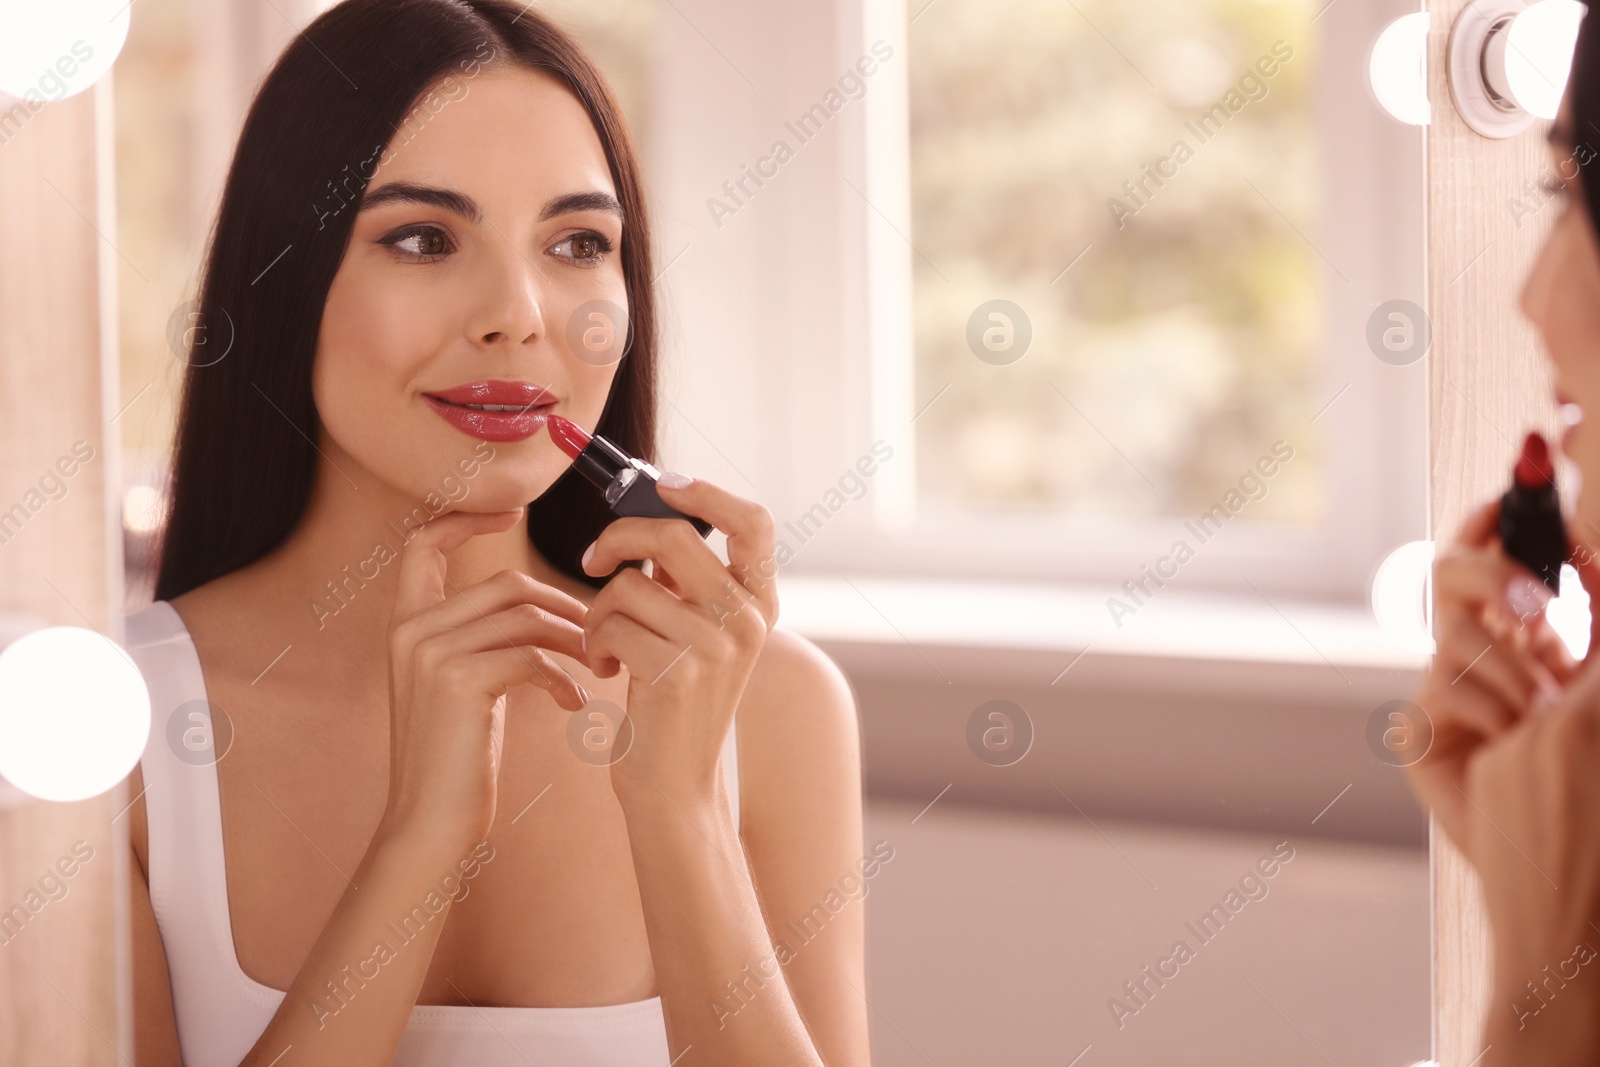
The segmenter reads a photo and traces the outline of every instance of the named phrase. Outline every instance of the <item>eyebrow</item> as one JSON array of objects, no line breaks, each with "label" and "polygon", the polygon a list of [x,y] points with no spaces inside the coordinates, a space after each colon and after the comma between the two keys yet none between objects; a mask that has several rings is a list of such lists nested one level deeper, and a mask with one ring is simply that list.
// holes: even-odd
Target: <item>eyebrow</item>
[{"label": "eyebrow", "polygon": [[[482,208],[469,196],[452,190],[403,182],[391,182],[367,193],[360,206],[361,211],[393,203],[406,203],[428,205],[448,211],[474,223],[482,222]],[[615,197],[606,192],[592,191],[560,195],[546,203],[539,216],[540,221],[571,213],[586,211],[599,211],[614,214],[619,220],[625,217],[624,209]]]}]

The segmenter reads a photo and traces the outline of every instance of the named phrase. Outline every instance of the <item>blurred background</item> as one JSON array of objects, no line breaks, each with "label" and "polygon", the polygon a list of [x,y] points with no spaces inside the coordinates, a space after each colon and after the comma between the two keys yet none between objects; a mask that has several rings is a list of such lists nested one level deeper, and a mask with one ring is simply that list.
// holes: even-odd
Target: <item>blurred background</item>
[{"label": "blurred background", "polygon": [[[1385,301],[1422,299],[1422,134],[1383,117],[1364,86],[1368,46],[1385,23],[1417,6],[1386,0],[844,0],[782,5],[721,0],[567,0],[535,4],[589,47],[613,83],[642,149],[665,308],[664,460],[768,504],[794,557],[783,574],[784,625],[810,636],[846,668],[861,704],[870,842],[896,850],[869,893],[869,988],[876,1064],[1412,1064],[1429,1053],[1429,908],[1426,822],[1368,730],[1378,708],[1410,693],[1424,660],[1378,629],[1368,602],[1375,568],[1397,546],[1426,537],[1423,369],[1374,358],[1367,321]],[[147,603],[181,368],[168,340],[193,290],[233,142],[255,87],[282,46],[323,7],[312,0],[137,0],[128,44],[114,71],[124,522],[130,611]],[[1142,1006],[1125,991],[1275,847],[1293,856],[1233,921]]]}]

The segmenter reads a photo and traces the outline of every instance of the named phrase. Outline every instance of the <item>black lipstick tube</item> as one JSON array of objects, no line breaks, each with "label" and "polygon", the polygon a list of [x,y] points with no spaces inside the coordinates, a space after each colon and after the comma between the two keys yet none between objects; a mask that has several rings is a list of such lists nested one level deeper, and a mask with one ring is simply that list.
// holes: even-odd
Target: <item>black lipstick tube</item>
[{"label": "black lipstick tube", "polygon": [[599,489],[612,512],[620,517],[680,518],[689,522],[702,537],[707,537],[713,528],[711,524],[700,518],[686,514],[668,505],[659,495],[656,484],[662,473],[650,464],[630,455],[602,436],[592,435],[588,443],[574,459],[574,465],[583,477]]},{"label": "black lipstick tube", "polygon": [[1505,553],[1539,577],[1553,594],[1559,594],[1560,569],[1572,553],[1562,514],[1557,489],[1553,481],[1543,486],[1530,487],[1515,480],[1501,499],[1498,521],[1498,534]]}]

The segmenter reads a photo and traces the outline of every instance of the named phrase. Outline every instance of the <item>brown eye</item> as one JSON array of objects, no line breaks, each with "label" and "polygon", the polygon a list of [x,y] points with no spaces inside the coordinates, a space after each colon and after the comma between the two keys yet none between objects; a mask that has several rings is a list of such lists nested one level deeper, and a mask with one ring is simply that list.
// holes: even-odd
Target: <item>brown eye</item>
[{"label": "brown eye", "polygon": [[437,231],[424,232],[409,239],[417,242],[416,253],[423,255],[442,255],[447,249],[447,243],[444,239],[443,234]]},{"label": "brown eye", "polygon": [[433,227],[426,227],[401,231],[387,236],[380,241],[415,258],[424,260],[435,259],[443,256],[454,250],[449,238],[443,230]]},{"label": "brown eye", "polygon": [[605,235],[591,230],[574,234],[559,242],[551,251],[560,257],[570,259],[574,265],[589,267],[597,266],[604,261],[605,256],[613,250],[613,244]]}]

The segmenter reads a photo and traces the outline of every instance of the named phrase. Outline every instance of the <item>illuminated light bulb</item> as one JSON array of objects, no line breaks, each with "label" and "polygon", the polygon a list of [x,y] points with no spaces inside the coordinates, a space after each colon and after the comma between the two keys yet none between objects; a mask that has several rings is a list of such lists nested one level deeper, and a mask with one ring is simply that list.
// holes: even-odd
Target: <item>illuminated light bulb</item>
[{"label": "illuminated light bulb", "polygon": [[1576,570],[1571,564],[1563,564],[1559,578],[1560,594],[1545,607],[1546,617],[1551,627],[1560,638],[1574,657],[1581,660],[1587,652],[1590,640],[1589,595],[1582,585]]},{"label": "illuminated light bulb", "polygon": [[1507,94],[1525,111],[1541,119],[1555,119],[1570,72],[1578,30],[1586,9],[1578,0],[1539,0],[1513,19],[1499,39],[1504,41],[1503,50],[1499,49],[1501,62],[1489,64],[1486,68],[1492,79],[1502,71]]},{"label": "illuminated light bulb", "polygon": [[1447,52],[1450,93],[1462,118],[1471,129],[1488,138],[1516,137],[1537,119],[1555,117],[1569,76],[1578,27],[1587,8],[1577,0],[1541,0],[1529,6],[1520,0],[1473,0],[1459,11],[1451,30]]},{"label": "illuminated light bulb", "polygon": [[1385,633],[1400,647],[1408,651],[1431,655],[1435,652],[1435,642],[1432,636],[1429,600],[1429,586],[1436,545],[1430,539],[1403,544],[1388,554],[1376,570],[1371,585],[1370,600],[1374,618]]},{"label": "illuminated light bulb", "polygon": [[49,627],[28,632],[0,650],[0,776],[21,792],[43,800],[70,802],[97,796],[123,781],[141,756],[151,727],[150,697],[142,675],[124,650],[96,632],[78,627]]},{"label": "illuminated light bulb", "polygon": [[17,0],[0,5],[0,101],[10,99],[12,111],[20,99],[31,113],[46,104],[87,90],[110,69],[126,41],[131,17],[129,0]]},{"label": "illuminated light bulb", "polygon": [[1417,12],[1400,17],[1387,25],[1374,41],[1368,63],[1369,82],[1377,102],[1392,118],[1410,125],[1428,125],[1431,121],[1431,105],[1428,98],[1427,65],[1427,41],[1431,18],[1427,12]]},{"label": "illuminated light bulb", "polygon": [[143,485],[132,485],[125,489],[123,503],[123,520],[125,529],[134,534],[152,534],[161,527],[165,515],[166,501],[163,493],[154,487]]}]

